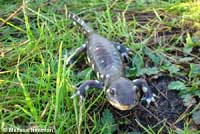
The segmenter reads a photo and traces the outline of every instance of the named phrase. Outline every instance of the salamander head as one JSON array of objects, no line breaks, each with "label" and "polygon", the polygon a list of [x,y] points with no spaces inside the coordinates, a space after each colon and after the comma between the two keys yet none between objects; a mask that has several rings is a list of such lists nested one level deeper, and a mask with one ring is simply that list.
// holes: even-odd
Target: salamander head
[{"label": "salamander head", "polygon": [[139,95],[136,88],[137,88],[133,83],[133,82],[129,80],[122,77],[119,78],[119,79],[112,82],[110,86],[106,91],[106,95],[108,100],[111,104],[112,105],[116,108],[120,110],[128,110],[132,109],[136,104],[137,106]]}]

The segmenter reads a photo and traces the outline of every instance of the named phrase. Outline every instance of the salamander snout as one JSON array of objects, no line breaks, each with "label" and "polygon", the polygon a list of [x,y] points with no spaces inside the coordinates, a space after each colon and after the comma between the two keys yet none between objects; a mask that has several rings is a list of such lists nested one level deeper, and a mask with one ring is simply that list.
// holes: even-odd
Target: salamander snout
[{"label": "salamander snout", "polygon": [[111,104],[112,105],[116,108],[120,110],[128,110],[132,109],[136,104],[137,106],[139,95],[137,92],[137,87],[129,80],[125,78],[121,77],[119,79],[112,82],[110,86],[106,91],[106,94],[107,98]]}]

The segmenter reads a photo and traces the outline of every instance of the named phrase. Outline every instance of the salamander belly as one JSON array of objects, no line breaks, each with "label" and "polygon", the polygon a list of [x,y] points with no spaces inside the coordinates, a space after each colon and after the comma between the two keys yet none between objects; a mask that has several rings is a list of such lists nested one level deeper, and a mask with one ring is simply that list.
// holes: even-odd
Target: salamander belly
[{"label": "salamander belly", "polygon": [[[97,75],[100,79],[104,80],[109,78],[110,81],[117,79],[123,75],[123,67],[122,63],[121,58],[118,51],[115,48],[108,40],[98,35],[95,34],[90,36],[96,36],[94,37],[89,38],[89,41],[87,47],[87,51],[88,59],[92,67],[97,74]],[[99,37],[96,37],[97,36]]]}]

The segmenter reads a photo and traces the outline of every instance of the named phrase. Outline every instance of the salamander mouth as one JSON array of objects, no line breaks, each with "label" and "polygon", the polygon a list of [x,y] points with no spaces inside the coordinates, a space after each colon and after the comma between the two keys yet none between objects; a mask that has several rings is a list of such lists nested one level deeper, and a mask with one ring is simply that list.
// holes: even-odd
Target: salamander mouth
[{"label": "salamander mouth", "polygon": [[115,101],[109,100],[110,104],[116,108],[120,110],[130,110],[138,104],[131,104],[127,105],[125,104],[121,104]]}]

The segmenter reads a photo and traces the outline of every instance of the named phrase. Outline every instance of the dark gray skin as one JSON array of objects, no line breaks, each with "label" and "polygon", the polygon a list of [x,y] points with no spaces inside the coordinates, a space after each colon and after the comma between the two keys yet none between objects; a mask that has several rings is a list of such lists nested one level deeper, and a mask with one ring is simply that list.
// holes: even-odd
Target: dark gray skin
[{"label": "dark gray skin", "polygon": [[127,59],[129,51],[124,45],[117,43],[117,44],[110,41],[96,33],[90,28],[87,25],[84,21],[72,13],[69,13],[68,17],[81,26],[85,32],[88,39],[88,43],[77,49],[77,50],[73,57],[69,60],[71,64],[79,55],[79,54],[86,51],[88,60],[91,66],[96,73],[98,78],[102,81],[93,80],[87,81],[80,86],[77,91],[75,95],[72,96],[72,98],[75,96],[80,96],[82,98],[85,91],[90,88],[95,88],[102,89],[104,86],[106,89],[106,94],[107,98],[111,105],[115,107],[120,110],[129,110],[139,103],[139,90],[142,90],[144,94],[144,98],[149,105],[151,102],[155,102],[153,95],[148,85],[144,79],[137,79],[133,81],[125,78],[124,73],[123,59]]},{"label": "dark gray skin", "polygon": [[95,33],[88,35],[88,42],[86,50],[87,50],[87,54],[89,61],[90,64],[93,68],[97,75],[103,82],[107,90],[106,91],[106,95],[108,100],[112,105],[121,110],[128,110],[132,108],[138,103],[137,88],[133,83],[132,81],[124,78],[124,69],[120,54],[117,49],[113,46],[111,42],[103,37]]}]

